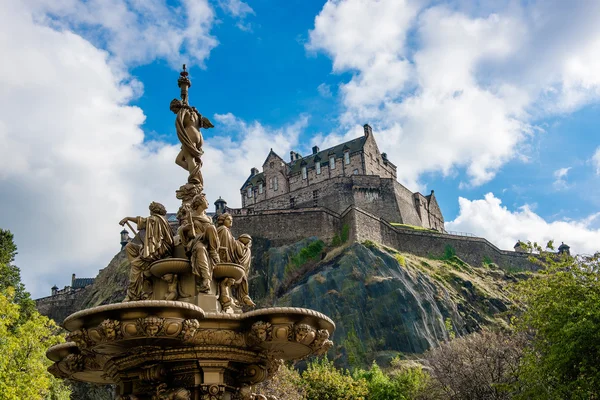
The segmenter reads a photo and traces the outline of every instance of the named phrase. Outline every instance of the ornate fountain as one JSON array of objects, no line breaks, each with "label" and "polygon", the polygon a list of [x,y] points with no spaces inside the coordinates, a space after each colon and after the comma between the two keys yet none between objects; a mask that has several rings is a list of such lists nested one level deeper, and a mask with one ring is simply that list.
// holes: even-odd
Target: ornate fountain
[{"label": "ornate fountain", "polygon": [[[300,308],[271,308],[252,310],[255,306],[248,292],[248,277],[250,265],[252,238],[247,234],[235,239],[230,231],[233,220],[229,214],[220,215],[216,227],[206,213],[208,202],[203,193],[202,163],[203,139],[200,129],[214,127],[209,120],[188,104],[188,91],[191,84],[185,64],[178,80],[182,98],[171,101],[170,108],[176,115],[176,131],[182,147],[175,162],[189,173],[187,182],[176,191],[176,197],[183,202],[177,213],[178,226],[172,227],[167,220],[165,207],[159,203],[151,202],[149,217],[126,217],[120,221],[121,226],[127,224],[136,237],[124,247],[131,265],[126,299],[121,303],[100,306],[76,312],[65,319],[63,326],[69,332],[66,343],[51,347],[46,354],[54,363],[48,370],[57,377],[85,382],[116,385],[117,399],[124,400],[258,399],[263,397],[252,393],[252,386],[269,378],[285,360],[296,360],[326,353],[333,343],[329,339],[335,328],[333,321],[319,312]],[[139,233],[129,224],[136,223]]]}]

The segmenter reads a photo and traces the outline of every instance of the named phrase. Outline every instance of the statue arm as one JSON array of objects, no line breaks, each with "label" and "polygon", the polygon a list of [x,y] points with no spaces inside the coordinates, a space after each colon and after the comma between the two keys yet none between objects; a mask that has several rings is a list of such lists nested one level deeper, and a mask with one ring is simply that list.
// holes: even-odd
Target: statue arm
[{"label": "statue arm", "polygon": [[125,223],[130,222],[134,222],[137,226],[140,229],[144,229],[146,224],[147,219],[139,216],[135,217],[126,217],[122,219],[119,223],[122,227]]}]

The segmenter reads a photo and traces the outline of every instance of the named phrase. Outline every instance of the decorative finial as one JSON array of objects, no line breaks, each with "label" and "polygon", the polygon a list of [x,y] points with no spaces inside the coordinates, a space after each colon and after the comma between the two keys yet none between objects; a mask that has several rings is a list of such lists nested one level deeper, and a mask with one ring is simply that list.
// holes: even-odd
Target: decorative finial
[{"label": "decorative finial", "polygon": [[180,76],[178,80],[178,85],[181,91],[181,99],[183,104],[188,105],[188,90],[191,86],[191,81],[188,76],[189,76],[189,74],[186,69],[186,64],[183,64],[183,69],[180,73]]}]

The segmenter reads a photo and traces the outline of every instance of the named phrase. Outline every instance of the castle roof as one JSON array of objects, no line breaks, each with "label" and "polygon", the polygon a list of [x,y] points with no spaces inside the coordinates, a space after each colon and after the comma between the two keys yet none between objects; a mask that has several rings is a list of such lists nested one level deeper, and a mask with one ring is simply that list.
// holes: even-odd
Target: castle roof
[{"label": "castle roof", "polygon": [[299,172],[304,165],[307,169],[315,166],[316,162],[320,162],[324,163],[329,161],[329,157],[334,156],[337,158],[343,158],[344,152],[348,151],[351,153],[362,150],[366,141],[366,136],[362,136],[354,139],[320,151],[315,154],[312,154],[289,163],[290,169],[290,175]]},{"label": "castle roof", "polygon": [[96,278],[75,278],[72,283],[72,287],[73,289],[77,288],[81,288],[85,287],[94,283],[95,279]]},{"label": "castle roof", "polygon": [[[315,154],[311,154],[293,161],[284,164],[289,168],[288,173],[292,174],[300,172],[302,167],[306,165],[307,169],[315,166],[316,162],[328,163],[329,157],[333,155],[337,158],[343,157],[344,152],[348,151],[351,153],[362,150],[367,138],[365,135],[323,150],[321,150]],[[249,176],[242,186],[242,189],[249,185],[256,186],[260,181],[264,182],[264,176],[263,172],[261,172]],[[267,158],[273,154],[282,160],[284,160],[271,149]]]}]

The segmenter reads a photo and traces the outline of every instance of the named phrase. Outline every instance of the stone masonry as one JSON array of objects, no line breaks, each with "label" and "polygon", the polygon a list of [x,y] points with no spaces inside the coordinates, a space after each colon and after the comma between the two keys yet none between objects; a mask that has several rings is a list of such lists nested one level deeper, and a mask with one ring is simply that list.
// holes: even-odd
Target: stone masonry
[{"label": "stone masonry", "polygon": [[292,151],[290,155],[290,162],[285,162],[281,157],[271,150],[262,166],[263,172],[253,167],[249,177],[241,188],[242,208],[238,210],[229,209],[235,215],[245,215],[268,210],[284,210],[323,207],[338,214],[353,205],[393,222],[417,226],[444,232],[444,219],[433,191],[427,196],[411,191],[396,181],[396,167],[388,158],[386,154],[380,152],[370,126],[365,124],[363,136],[324,150],[314,147],[312,154],[304,157]]}]

